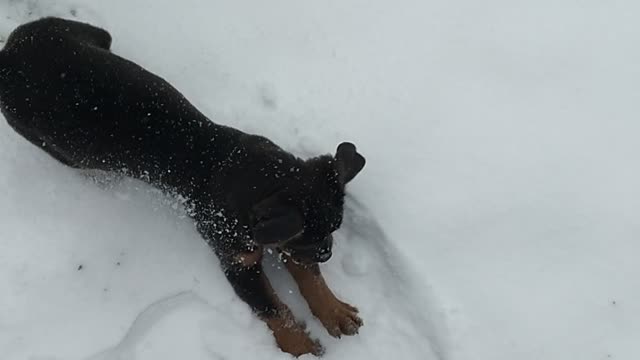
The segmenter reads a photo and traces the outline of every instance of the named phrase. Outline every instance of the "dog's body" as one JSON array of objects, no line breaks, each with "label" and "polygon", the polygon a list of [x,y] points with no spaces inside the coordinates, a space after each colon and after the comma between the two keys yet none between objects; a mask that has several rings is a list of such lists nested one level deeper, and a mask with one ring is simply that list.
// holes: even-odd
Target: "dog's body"
[{"label": "dog's body", "polygon": [[45,18],[19,27],[12,33],[0,55],[0,105],[5,118],[17,132],[61,162],[71,167],[122,172],[165,189],[171,189],[187,198],[199,231],[220,259],[227,277],[236,292],[272,329],[281,348],[295,355],[320,352],[320,348],[293,319],[286,306],[277,299],[262,271],[260,262],[263,246],[274,246],[290,260],[287,265],[314,313],[334,336],[354,334],[362,323],[353,307],[339,301],[324,284],[317,263],[325,261],[331,256],[331,233],[339,227],[342,219],[344,187],[364,166],[364,160],[350,143],[341,143],[335,156],[322,156],[304,161],[293,156],[266,139],[211,122],[166,81],[135,64],[110,52],[111,37],[106,31],[86,24],[54,18]]}]

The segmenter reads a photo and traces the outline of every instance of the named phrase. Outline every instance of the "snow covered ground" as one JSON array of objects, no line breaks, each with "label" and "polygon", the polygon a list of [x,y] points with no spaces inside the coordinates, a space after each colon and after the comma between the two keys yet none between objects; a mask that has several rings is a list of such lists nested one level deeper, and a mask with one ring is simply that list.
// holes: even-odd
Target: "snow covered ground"
[{"label": "snow covered ground", "polygon": [[[290,279],[273,259],[269,270],[280,293],[328,349],[324,359],[533,360],[639,359],[640,330],[640,263],[636,260],[640,245],[640,167],[638,163],[640,127],[640,4],[636,1],[557,0],[419,1],[182,0],[36,1],[0,0],[0,42],[20,23],[46,15],[73,17],[108,28],[114,38],[113,50],[169,80],[214,121],[267,136],[299,156],[331,152],[341,140],[354,141],[368,160],[367,167],[351,185],[346,222],[337,235],[335,256],[323,269],[333,290],[360,308],[365,324],[358,336],[332,340],[312,317]],[[288,359],[276,347],[267,329],[235,295],[177,201],[137,181],[92,176],[66,168],[26,142],[0,120],[0,360],[93,359]]]}]

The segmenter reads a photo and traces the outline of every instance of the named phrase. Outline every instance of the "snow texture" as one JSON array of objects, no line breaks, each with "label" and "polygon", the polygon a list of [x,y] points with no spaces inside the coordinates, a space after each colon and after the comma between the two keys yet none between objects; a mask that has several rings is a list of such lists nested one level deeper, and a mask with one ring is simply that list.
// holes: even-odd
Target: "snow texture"
[{"label": "snow texture", "polygon": [[[350,184],[345,223],[336,236],[334,258],[321,268],[337,295],[359,307],[365,324],[357,336],[332,339],[313,316],[274,256],[268,259],[268,271],[278,292],[328,349],[324,359],[527,360],[639,359],[640,324],[638,241],[640,234],[640,168],[637,163],[640,105],[640,5],[637,1],[553,0],[528,1],[350,1],[150,0],[70,1],[0,0],[0,46],[16,25],[48,14],[77,19],[108,28],[114,37],[113,50],[169,80],[212,120],[266,136],[299,156],[332,152],[340,141],[353,141],[368,160],[366,169]],[[292,357],[279,351],[269,331],[233,293],[211,253],[178,200],[137,181],[68,169],[25,141],[0,120],[0,360],[287,359]]]}]

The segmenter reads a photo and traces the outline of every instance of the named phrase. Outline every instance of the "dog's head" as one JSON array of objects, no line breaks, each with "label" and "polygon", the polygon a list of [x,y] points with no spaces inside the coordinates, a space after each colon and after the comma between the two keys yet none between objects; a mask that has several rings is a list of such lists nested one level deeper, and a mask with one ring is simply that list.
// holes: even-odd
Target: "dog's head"
[{"label": "dog's head", "polygon": [[296,262],[305,263],[325,262],[331,257],[333,240],[332,233],[339,228],[342,222],[345,187],[364,167],[366,159],[356,151],[356,147],[350,143],[343,143],[338,146],[335,156],[326,155],[305,161],[294,181],[290,181],[286,185],[254,206],[252,210],[254,219],[253,234],[255,241],[263,245],[275,245],[279,250],[288,255]]}]

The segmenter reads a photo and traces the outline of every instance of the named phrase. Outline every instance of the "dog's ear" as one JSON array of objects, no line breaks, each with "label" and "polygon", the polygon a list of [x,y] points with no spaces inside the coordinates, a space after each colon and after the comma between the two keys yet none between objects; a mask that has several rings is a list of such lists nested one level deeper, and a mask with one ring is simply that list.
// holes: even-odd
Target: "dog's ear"
[{"label": "dog's ear", "polygon": [[264,245],[273,244],[290,239],[302,233],[304,226],[303,218],[298,209],[290,205],[283,203],[279,198],[278,193],[263,200],[253,207],[253,214],[255,221],[253,228],[253,237],[256,242]]},{"label": "dog's ear", "polygon": [[349,182],[362,170],[365,165],[365,158],[357,152],[354,144],[347,142],[343,142],[337,147],[336,156],[335,154],[336,167],[338,174],[338,181],[344,186]]}]

